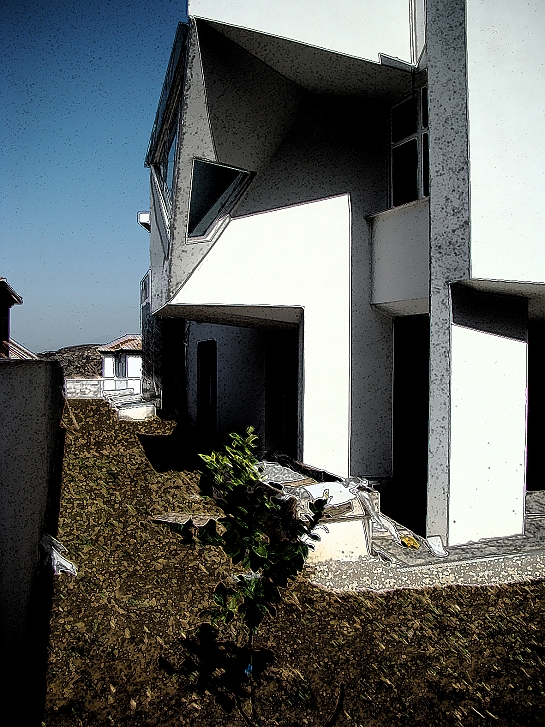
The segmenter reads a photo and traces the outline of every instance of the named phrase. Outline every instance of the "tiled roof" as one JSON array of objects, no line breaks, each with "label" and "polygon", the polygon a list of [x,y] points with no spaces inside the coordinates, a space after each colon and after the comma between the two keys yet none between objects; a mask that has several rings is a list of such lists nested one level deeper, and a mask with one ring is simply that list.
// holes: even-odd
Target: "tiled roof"
[{"label": "tiled roof", "polygon": [[98,351],[102,353],[111,353],[119,351],[131,351],[142,352],[142,344],[141,335],[137,334],[128,334],[123,336],[104,346],[99,347]]},{"label": "tiled roof", "polygon": [[26,360],[28,359],[37,360],[38,358],[35,354],[30,351],[23,346],[12,339],[10,339],[9,344],[9,358],[12,359]]},{"label": "tiled roof", "polygon": [[23,303],[22,297],[17,294],[7,281],[6,277],[0,277],[0,292],[3,298],[10,301],[9,305],[17,304],[19,305]]}]

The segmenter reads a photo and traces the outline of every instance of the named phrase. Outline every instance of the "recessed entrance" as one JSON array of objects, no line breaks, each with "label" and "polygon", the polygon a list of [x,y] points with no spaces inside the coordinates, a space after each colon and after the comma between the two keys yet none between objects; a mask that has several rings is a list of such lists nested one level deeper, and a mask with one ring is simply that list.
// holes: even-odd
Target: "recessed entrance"
[{"label": "recessed entrance", "polygon": [[207,450],[215,446],[217,438],[217,422],[218,418],[217,411],[217,345],[215,340],[198,341],[197,348],[197,428],[199,443]]},{"label": "recessed entrance", "polygon": [[545,378],[543,374],[545,365],[545,321],[529,321],[528,326],[528,403],[527,436],[527,457],[526,490],[545,490]]},{"label": "recessed entrance", "polygon": [[382,505],[384,512],[419,535],[426,536],[429,396],[429,315],[394,318],[394,368],[393,401],[393,479]]},{"label": "recessed entrance", "polygon": [[265,332],[265,450],[284,453],[293,458],[298,458],[298,385],[299,363],[299,337],[298,330],[270,330]]}]

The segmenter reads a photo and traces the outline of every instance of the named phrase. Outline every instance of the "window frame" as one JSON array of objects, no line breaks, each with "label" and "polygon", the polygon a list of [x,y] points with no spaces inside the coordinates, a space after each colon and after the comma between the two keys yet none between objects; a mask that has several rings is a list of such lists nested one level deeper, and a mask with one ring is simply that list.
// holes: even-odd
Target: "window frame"
[{"label": "window frame", "polygon": [[[429,197],[429,131],[428,88],[426,83],[424,83],[407,96],[391,107],[389,117],[389,204],[390,208],[395,208]],[[401,204],[394,205],[393,154],[393,150],[402,146],[412,140],[416,140],[417,150],[417,178],[416,182],[417,198]],[[415,132],[395,142],[392,137],[392,119],[394,110],[414,97],[417,99],[417,107],[416,128]],[[427,124],[423,125],[425,120]],[[426,112],[424,115],[424,107]],[[426,160],[428,163],[426,168]]]},{"label": "window frame", "polygon": [[[194,157],[192,161],[191,184],[189,195],[188,211],[186,229],[186,241],[190,244],[214,241],[225,228],[230,220],[230,213],[246,191],[255,175],[254,172],[217,161]],[[196,226],[198,228],[208,216],[209,220],[204,231],[194,234],[189,232],[189,225],[194,171],[196,162],[221,167],[235,171],[239,174],[208,210]],[[212,210],[219,202],[219,207],[213,217],[209,217]],[[230,186],[234,188],[226,198],[222,199],[228,191]]]}]

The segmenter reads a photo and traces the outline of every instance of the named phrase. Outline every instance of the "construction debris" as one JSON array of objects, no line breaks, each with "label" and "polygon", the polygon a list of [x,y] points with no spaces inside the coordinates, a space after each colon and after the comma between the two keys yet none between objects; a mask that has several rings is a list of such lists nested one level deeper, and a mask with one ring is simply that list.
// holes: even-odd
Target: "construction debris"
[{"label": "construction debris", "polygon": [[77,576],[77,570],[76,566],[65,558],[62,554],[67,552],[67,550],[58,540],[45,533],[41,541],[41,545],[50,557],[54,573],[57,575],[63,572],[67,573],[73,576]]}]

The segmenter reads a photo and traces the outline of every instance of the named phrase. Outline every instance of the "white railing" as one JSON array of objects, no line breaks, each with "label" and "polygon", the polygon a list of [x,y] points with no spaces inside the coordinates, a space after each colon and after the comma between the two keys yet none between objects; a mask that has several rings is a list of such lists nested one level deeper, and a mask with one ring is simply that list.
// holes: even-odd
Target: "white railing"
[{"label": "white railing", "polygon": [[141,378],[113,378],[107,379],[103,378],[91,379],[75,378],[65,379],[66,397],[70,399],[102,399],[107,393],[120,392],[127,389],[131,389],[136,393],[140,394],[141,390]]}]

